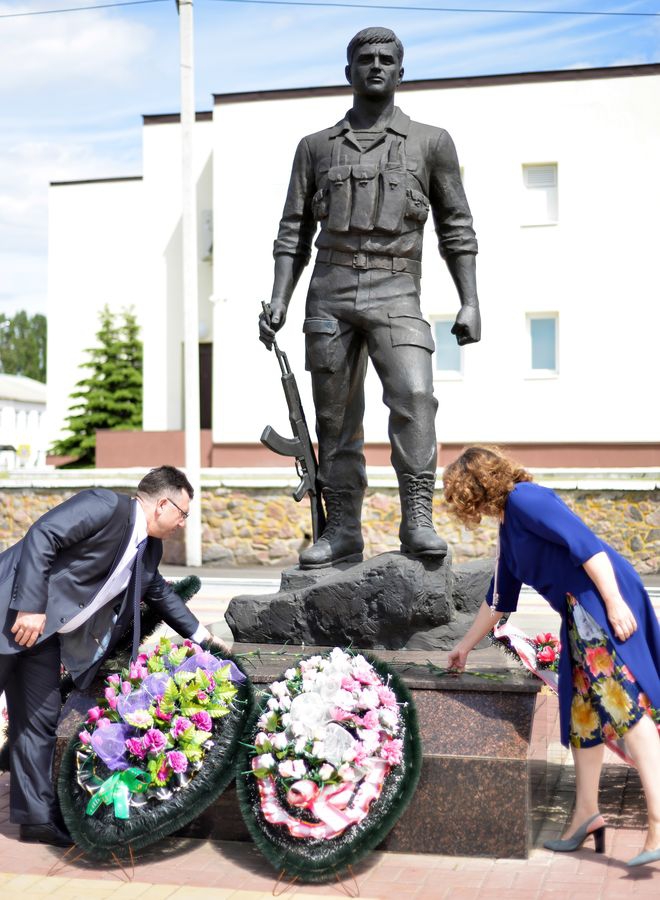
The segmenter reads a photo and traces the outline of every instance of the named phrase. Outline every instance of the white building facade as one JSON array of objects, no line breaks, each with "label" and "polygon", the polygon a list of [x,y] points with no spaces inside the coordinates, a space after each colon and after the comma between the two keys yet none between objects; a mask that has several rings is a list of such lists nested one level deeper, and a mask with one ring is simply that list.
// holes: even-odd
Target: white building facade
[{"label": "white building facade", "polygon": [[21,468],[33,468],[45,465],[48,446],[48,430],[46,424],[46,385],[33,379],[22,376],[0,373],[0,471]]},{"label": "white building facade", "polygon": [[[647,400],[660,379],[660,265],[657,249],[660,226],[660,65],[638,66],[407,83],[401,87],[396,102],[411,118],[446,128],[455,141],[480,247],[477,263],[483,327],[481,343],[459,349],[448,333],[459,305],[455,289],[439,255],[432,223],[427,226],[423,264],[422,309],[434,328],[438,439],[445,447],[485,441],[542,450],[544,458],[527,457],[531,464],[660,465],[660,428]],[[260,301],[270,299],[273,242],[283,206],[295,147],[302,136],[340,121],[352,99],[345,87],[216,96],[212,113],[198,114],[195,137],[198,213],[200,342],[213,357],[211,465],[270,464],[273,458],[257,441],[266,423],[286,433],[288,425],[276,361],[257,341]],[[166,433],[182,429],[183,337],[181,287],[180,130],[177,116],[145,117],[142,179],[54,185],[51,190],[49,312],[49,410],[53,439],[59,434],[84,350],[93,343],[100,307],[135,307],[145,346],[144,429]],[[280,341],[296,373],[310,421],[312,413],[302,334],[306,288],[313,261],[297,288]],[[369,371],[365,433],[373,464],[387,462],[387,421],[379,383]]]}]

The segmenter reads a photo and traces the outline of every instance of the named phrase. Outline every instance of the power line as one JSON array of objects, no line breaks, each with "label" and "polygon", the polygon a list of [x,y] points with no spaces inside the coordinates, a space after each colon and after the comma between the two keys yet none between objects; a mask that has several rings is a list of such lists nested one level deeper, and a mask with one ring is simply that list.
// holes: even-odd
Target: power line
[{"label": "power line", "polygon": [[91,10],[149,4],[154,3],[169,2],[169,0],[119,0],[119,2],[100,4],[69,8],[42,10],[37,10],[13,13],[0,14],[0,19],[37,16],[63,13],[78,12]]},{"label": "power line", "polygon": [[327,2],[323,0],[316,2],[309,0],[212,0],[212,2],[264,5],[275,5],[313,7],[352,8],[381,10],[462,13],[520,15],[573,16],[660,17],[660,12],[593,11],[524,9],[479,8],[396,5],[389,5],[345,2]]},{"label": "power line", "polygon": [[[576,10],[512,9],[392,5],[345,2],[331,2],[331,0],[280,0],[212,0],[212,2],[259,5],[276,5],[314,8],[314,7],[381,10],[388,11],[459,13],[474,14],[529,15],[599,17],[660,17],[660,12],[618,11],[602,10],[598,11]],[[40,10],[0,14],[1,19],[79,12],[93,10],[168,2],[170,0],[120,0],[115,2],[68,8]]]}]

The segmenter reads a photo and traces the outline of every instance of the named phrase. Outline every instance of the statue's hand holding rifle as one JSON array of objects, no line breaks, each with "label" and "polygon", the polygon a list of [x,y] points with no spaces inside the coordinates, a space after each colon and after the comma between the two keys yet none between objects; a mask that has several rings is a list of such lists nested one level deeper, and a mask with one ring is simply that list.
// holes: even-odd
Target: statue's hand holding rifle
[{"label": "statue's hand holding rifle", "polygon": [[296,462],[296,470],[301,480],[299,486],[293,494],[295,501],[301,501],[306,494],[310,495],[312,522],[313,542],[318,539],[325,525],[325,518],[321,495],[317,482],[318,463],[305,418],[295,377],[291,371],[286,354],[278,348],[274,333],[285,323],[286,307],[277,309],[278,317],[269,304],[262,303],[262,312],[260,316],[260,339],[269,350],[274,349],[281,371],[281,380],[288,408],[293,438],[283,437],[270,426],[266,426],[259,440],[272,451],[281,455],[294,457]]}]

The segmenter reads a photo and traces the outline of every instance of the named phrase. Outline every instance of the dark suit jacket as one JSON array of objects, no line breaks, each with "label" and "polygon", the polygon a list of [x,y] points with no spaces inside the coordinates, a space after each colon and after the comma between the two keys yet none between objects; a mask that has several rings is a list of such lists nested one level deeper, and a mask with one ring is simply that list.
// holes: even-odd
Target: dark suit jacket
[{"label": "dark suit jacket", "polygon": [[[0,654],[21,652],[22,648],[14,641],[11,629],[18,611],[47,613],[46,628],[39,641],[49,638],[90,603],[123,555],[133,530],[136,501],[125,495],[102,489],[84,490],[51,510],[34,523],[21,541],[0,555]],[[118,622],[114,622],[116,603],[108,603],[75,631],[60,636],[63,662],[81,687],[89,684],[103,659],[110,651],[130,620],[131,614],[125,591],[119,598],[123,605]],[[200,623],[157,571],[162,554],[162,541],[149,537],[141,564],[142,598],[157,609],[163,620],[183,637],[192,635]],[[112,634],[105,655],[90,666],[101,641],[108,636],[108,631]]]}]

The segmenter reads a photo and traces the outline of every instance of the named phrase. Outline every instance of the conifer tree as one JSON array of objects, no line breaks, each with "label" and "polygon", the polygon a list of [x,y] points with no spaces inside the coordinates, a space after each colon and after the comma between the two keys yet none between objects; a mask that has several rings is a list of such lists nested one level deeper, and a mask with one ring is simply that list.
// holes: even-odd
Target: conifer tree
[{"label": "conifer tree", "polygon": [[77,383],[72,395],[66,427],[71,434],[53,445],[52,453],[56,455],[73,456],[76,460],[68,465],[79,467],[93,466],[95,462],[96,431],[100,429],[123,430],[139,430],[142,426],[142,349],[136,317],[132,311],[124,310],[119,314],[112,313],[107,305],[100,311],[100,328],[96,335],[98,346],[86,349],[89,358],[80,365],[90,373]]}]

